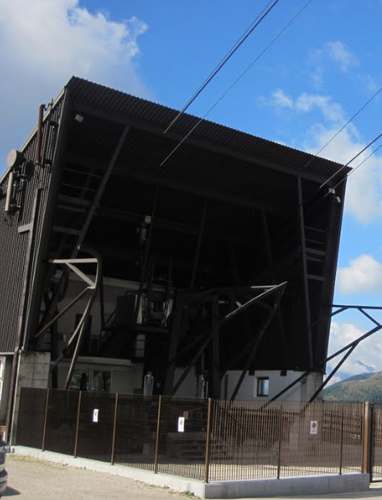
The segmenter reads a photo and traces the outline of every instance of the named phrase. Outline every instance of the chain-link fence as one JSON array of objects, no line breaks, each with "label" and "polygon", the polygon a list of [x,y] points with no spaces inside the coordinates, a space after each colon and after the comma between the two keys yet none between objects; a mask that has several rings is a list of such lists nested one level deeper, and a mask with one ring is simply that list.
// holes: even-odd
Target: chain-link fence
[{"label": "chain-link fence", "polygon": [[[22,388],[17,433],[17,444],[83,457],[207,481],[260,479],[310,475],[339,474],[364,471],[370,435],[365,432],[366,410],[365,404],[324,402],[306,403],[280,402],[271,404],[255,401],[220,401],[189,399],[180,399],[158,396],[149,397],[117,394]],[[373,427],[382,427],[382,417],[376,412]]]}]

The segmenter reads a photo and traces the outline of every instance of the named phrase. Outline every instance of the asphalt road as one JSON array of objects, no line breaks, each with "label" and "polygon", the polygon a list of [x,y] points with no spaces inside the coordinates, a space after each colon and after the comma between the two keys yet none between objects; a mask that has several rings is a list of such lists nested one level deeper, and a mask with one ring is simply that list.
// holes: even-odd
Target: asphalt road
[{"label": "asphalt road", "polygon": [[[142,483],[125,478],[47,462],[38,461],[32,458],[9,455],[7,459],[7,468],[9,476],[9,486],[4,496],[22,500],[79,500],[92,499],[115,500],[185,500],[189,498],[195,498],[190,495],[175,493],[163,488],[149,486]],[[295,498],[311,500],[320,499],[365,499],[382,500],[382,484],[375,483],[368,492],[336,495],[293,497]],[[273,500],[286,500],[281,498]]]}]

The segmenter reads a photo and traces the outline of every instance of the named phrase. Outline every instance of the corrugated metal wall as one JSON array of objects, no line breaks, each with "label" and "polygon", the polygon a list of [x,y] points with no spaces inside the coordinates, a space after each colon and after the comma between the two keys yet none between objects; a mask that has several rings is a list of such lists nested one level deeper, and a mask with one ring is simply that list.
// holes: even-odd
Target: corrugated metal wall
[{"label": "corrugated metal wall", "polygon": [[[28,290],[27,285],[36,254],[42,234],[43,221],[51,179],[52,162],[58,131],[58,123],[60,118],[63,99],[61,98],[55,105],[44,122],[42,147],[45,162],[43,166],[37,166],[27,181],[24,189],[17,196],[21,209],[9,214],[4,213],[5,203],[5,197],[1,197],[0,202],[0,352],[14,352],[20,327],[19,320],[24,308],[24,302],[28,303],[30,299],[28,295],[24,298],[25,294]],[[23,152],[26,159],[35,163],[37,157],[37,134],[35,134],[26,146]],[[22,232],[23,226],[32,222],[34,211],[36,215],[33,245],[31,241],[33,231],[29,230]],[[5,193],[8,181],[6,176],[2,183],[2,192]]]}]

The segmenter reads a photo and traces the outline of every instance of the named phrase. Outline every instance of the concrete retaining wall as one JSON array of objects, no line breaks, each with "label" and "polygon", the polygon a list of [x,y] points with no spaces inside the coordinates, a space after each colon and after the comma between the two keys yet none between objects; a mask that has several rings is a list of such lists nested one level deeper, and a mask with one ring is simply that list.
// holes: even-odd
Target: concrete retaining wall
[{"label": "concrete retaining wall", "polygon": [[359,492],[369,490],[369,474],[354,473],[340,475],[310,476],[280,479],[237,481],[229,481],[213,482],[206,484],[201,481],[194,480],[167,474],[158,474],[148,471],[123,465],[113,465],[95,460],[80,458],[48,451],[42,451],[37,449],[20,446],[15,446],[14,452],[19,455],[28,456],[41,460],[72,466],[125,477],[152,485],[169,488],[174,491],[192,493],[199,498],[211,498],[218,499],[281,496],[304,495],[316,495],[336,493]]},{"label": "concrete retaining wall", "polygon": [[352,474],[320,476],[309,476],[292,478],[259,480],[212,482],[205,485],[205,498],[224,499],[256,497],[262,497],[306,495],[318,495],[327,494],[365,491],[369,489],[369,474],[353,473]]}]

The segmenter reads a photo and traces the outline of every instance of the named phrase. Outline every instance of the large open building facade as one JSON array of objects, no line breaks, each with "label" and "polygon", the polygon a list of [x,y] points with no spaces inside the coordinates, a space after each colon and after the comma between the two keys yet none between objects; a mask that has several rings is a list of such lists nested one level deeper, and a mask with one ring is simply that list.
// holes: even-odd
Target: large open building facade
[{"label": "large open building facade", "polygon": [[307,400],[322,381],[327,353],[331,310],[346,182],[333,189],[348,170],[332,162],[204,120],[163,166],[162,162],[199,119],[184,113],[168,133],[163,132],[178,111],[73,77],[54,103],[40,110],[38,124],[25,146],[9,155],[7,168],[0,182],[0,291],[1,419],[10,421],[17,411],[19,387],[45,387],[151,395],[160,394],[198,398],[235,399],[270,399],[305,371],[311,375],[283,395],[286,399]]}]

